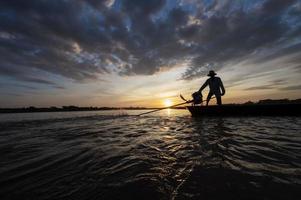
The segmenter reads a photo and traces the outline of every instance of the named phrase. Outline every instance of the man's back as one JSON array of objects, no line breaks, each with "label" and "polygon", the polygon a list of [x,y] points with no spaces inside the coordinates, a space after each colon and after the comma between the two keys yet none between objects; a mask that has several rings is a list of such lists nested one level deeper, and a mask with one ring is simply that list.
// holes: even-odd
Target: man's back
[{"label": "man's back", "polygon": [[223,85],[221,79],[218,77],[209,77],[211,78],[207,79],[207,81],[206,81],[209,86],[210,90],[210,92],[215,93],[213,94],[221,95],[221,91],[220,88],[224,86],[221,85]]},{"label": "man's back", "polygon": [[217,100],[217,104],[220,105],[222,104],[221,97],[222,96],[225,94],[225,89],[222,82],[220,78],[215,76],[217,74],[212,70],[211,69],[207,75],[211,77],[205,81],[205,82],[199,90],[199,91],[197,92],[201,94],[202,90],[206,87],[209,86],[210,90],[207,97],[207,101],[206,105],[208,105],[210,98],[211,100],[212,95],[216,95],[215,96]]}]

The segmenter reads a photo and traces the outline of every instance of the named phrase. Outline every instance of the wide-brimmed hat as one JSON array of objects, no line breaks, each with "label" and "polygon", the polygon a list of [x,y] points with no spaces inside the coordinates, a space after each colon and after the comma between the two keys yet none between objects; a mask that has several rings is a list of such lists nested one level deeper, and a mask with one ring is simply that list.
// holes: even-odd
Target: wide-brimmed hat
[{"label": "wide-brimmed hat", "polygon": [[213,76],[217,75],[214,70],[210,70],[208,74],[206,75],[209,76]]}]

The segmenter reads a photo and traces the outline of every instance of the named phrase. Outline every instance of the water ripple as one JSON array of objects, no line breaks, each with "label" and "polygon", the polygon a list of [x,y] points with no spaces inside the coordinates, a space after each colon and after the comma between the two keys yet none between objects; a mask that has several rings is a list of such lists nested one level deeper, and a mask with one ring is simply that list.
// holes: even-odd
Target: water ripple
[{"label": "water ripple", "polygon": [[234,199],[281,199],[285,197],[282,193],[287,193],[287,198],[294,199],[294,195],[299,195],[301,190],[301,119],[296,117],[278,118],[263,117],[259,118],[250,117],[240,118],[209,118],[195,119],[188,116],[146,116],[142,117],[130,116],[123,116],[97,115],[66,118],[62,119],[50,119],[8,122],[0,123],[0,150],[1,154],[0,167],[0,199],[58,199],[199,199],[203,198],[214,199],[219,195]]}]

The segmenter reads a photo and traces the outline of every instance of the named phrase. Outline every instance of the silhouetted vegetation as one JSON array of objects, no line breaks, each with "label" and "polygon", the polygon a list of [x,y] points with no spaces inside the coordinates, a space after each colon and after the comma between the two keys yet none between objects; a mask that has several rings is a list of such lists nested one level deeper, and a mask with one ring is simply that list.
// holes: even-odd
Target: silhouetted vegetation
[{"label": "silhouetted vegetation", "polygon": [[[20,113],[41,112],[61,112],[80,111],[90,111],[111,110],[140,110],[155,109],[157,108],[137,107],[91,107],[93,106],[87,107],[80,107],[72,105],[68,105],[70,106],[55,107],[55,106],[40,108],[32,106],[28,107],[18,108],[0,108],[0,113]],[[242,104],[245,105],[250,105],[254,104],[254,105],[258,104],[262,105],[263,104],[301,104],[301,99],[290,100],[288,99],[278,99],[274,100],[270,99],[266,99],[253,103],[255,102],[249,101]],[[177,107],[175,108],[170,108],[173,109],[186,109],[186,107]]]},{"label": "silhouetted vegetation", "polygon": [[0,113],[19,113],[38,112],[61,112],[80,111],[90,111],[109,110],[135,110],[146,109],[148,108],[140,107],[128,107],[124,108],[110,107],[81,107],[70,105],[71,106],[54,107],[56,106],[42,108],[32,107],[34,106],[19,108],[0,108]]}]

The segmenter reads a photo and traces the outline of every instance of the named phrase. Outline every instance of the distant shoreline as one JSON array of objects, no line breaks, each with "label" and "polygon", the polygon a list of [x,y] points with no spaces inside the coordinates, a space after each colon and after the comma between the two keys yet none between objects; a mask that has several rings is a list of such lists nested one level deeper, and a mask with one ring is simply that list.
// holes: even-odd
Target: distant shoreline
[{"label": "distant shoreline", "polygon": [[[68,112],[87,111],[101,111],[120,110],[146,110],[159,109],[157,108],[136,107],[126,107],[122,108],[110,107],[91,107],[93,108],[87,107],[71,107],[67,106],[67,109],[64,105],[64,108],[38,108],[34,107],[16,108],[0,108],[0,114],[11,113],[30,113],[49,112]],[[169,108],[172,109],[186,109],[186,107],[172,107],[174,108]]]},{"label": "distant shoreline", "polygon": [[[31,107],[15,108],[0,108],[0,114],[9,113],[25,113],[46,112],[65,112],[86,111],[97,111],[116,110],[148,110],[157,109],[159,108],[149,107],[151,108],[145,107],[85,107],[71,106],[53,107],[49,107],[41,108],[30,106]],[[301,99],[290,100],[288,99],[278,99],[274,100],[270,99],[265,99],[254,103],[254,102],[249,101],[238,105],[252,105],[252,104],[256,105],[260,105],[265,104],[265,105],[270,104],[299,104],[301,103]],[[181,106],[183,107],[171,107],[171,109],[186,109],[186,107]]]}]

